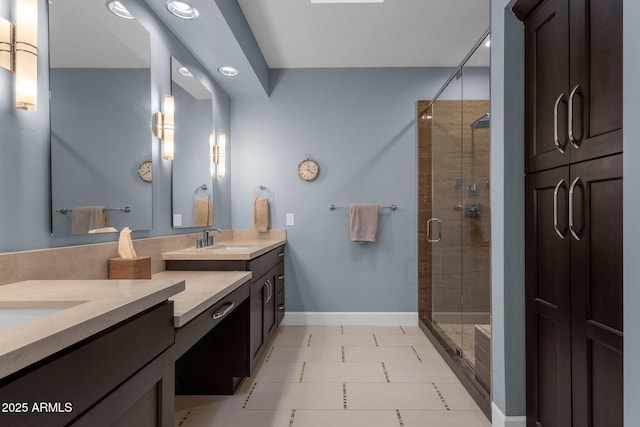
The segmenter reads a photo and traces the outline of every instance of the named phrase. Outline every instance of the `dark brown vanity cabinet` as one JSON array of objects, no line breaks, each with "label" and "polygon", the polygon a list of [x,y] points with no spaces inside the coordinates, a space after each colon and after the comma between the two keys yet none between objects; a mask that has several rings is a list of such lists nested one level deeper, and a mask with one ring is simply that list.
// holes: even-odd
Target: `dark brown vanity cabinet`
[{"label": "dark brown vanity cabinet", "polygon": [[249,372],[253,372],[272,337],[284,316],[285,307],[284,303],[285,291],[284,262],[285,250],[283,245],[253,259],[249,260],[165,260],[165,270],[237,271],[252,271],[249,299]]},{"label": "dark brown vanity cabinet", "polygon": [[525,21],[525,127],[526,211],[525,276],[527,371],[527,427],[617,427],[623,425],[622,241],[622,0],[519,0],[514,7],[517,16]]},{"label": "dark brown vanity cabinet", "polygon": [[0,402],[8,406],[0,413],[0,425],[5,426],[105,425],[136,425],[161,426],[173,424],[173,388],[174,374],[172,361],[165,355],[174,342],[173,313],[173,302],[164,302],[55,354],[0,381]]}]

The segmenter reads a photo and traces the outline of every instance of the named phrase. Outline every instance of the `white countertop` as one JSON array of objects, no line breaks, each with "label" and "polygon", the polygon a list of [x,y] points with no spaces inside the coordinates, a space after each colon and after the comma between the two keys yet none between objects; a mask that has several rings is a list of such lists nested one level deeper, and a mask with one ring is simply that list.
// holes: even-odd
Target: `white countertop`
[{"label": "white countertop", "polygon": [[63,309],[0,331],[0,379],[135,315],[169,298],[185,289],[185,282],[181,279],[166,278],[150,280],[31,280],[0,286],[0,312],[10,312],[14,309],[30,309],[63,308]]},{"label": "white countertop", "polygon": [[166,271],[152,275],[154,279],[181,280],[186,280],[184,291],[170,298],[174,303],[174,324],[176,328],[181,327],[207,309],[251,279],[252,275],[250,271]]},{"label": "white countertop", "polygon": [[270,251],[286,243],[286,238],[277,238],[253,239],[239,239],[223,240],[219,241],[213,246],[201,248],[189,248],[163,253],[162,260],[250,260]]}]

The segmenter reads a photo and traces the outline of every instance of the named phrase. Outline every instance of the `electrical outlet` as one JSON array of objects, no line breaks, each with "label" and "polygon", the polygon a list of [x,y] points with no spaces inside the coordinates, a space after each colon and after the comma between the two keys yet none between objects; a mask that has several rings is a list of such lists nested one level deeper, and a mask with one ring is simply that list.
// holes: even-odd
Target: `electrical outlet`
[{"label": "electrical outlet", "polygon": [[294,213],[286,213],[286,225],[289,226],[293,226],[295,223],[294,217]]}]

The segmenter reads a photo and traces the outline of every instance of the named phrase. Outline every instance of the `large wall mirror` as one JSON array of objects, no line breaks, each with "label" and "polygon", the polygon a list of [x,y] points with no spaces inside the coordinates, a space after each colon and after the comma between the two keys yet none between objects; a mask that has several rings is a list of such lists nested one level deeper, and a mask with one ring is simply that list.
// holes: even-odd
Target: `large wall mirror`
[{"label": "large wall mirror", "polygon": [[151,174],[145,171],[151,167],[152,152],[151,113],[150,37],[142,25],[134,19],[121,18],[112,13],[104,1],[67,0],[49,2],[51,142],[52,227],[54,235],[64,235],[119,231],[126,226],[134,230],[147,230],[152,228],[152,199]]},{"label": "large wall mirror", "polygon": [[172,92],[175,104],[175,154],[172,174],[173,226],[177,228],[182,227],[203,227],[213,225],[213,196],[212,187],[211,150],[213,127],[213,105],[211,92],[200,83],[176,58],[172,58]]}]

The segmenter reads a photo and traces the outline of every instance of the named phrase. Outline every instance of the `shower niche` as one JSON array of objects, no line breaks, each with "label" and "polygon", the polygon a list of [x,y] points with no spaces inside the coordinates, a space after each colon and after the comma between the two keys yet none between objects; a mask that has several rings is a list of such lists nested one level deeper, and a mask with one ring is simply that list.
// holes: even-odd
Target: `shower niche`
[{"label": "shower niche", "polygon": [[419,314],[421,327],[437,345],[453,369],[467,387],[474,389],[476,401],[489,410],[491,380],[490,363],[491,322],[490,267],[491,239],[490,172],[490,115],[489,84],[490,80],[488,32],[432,100],[418,102],[419,186]]}]

